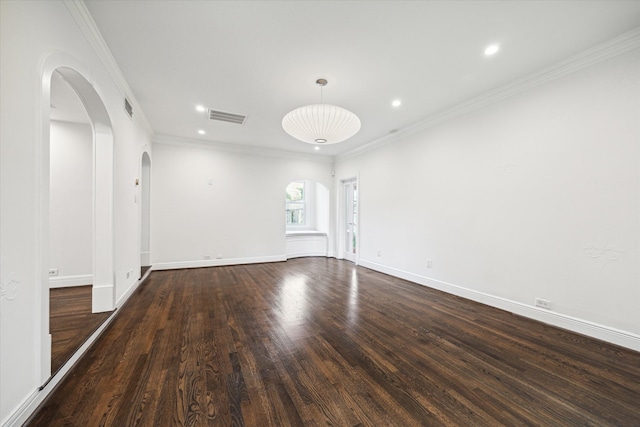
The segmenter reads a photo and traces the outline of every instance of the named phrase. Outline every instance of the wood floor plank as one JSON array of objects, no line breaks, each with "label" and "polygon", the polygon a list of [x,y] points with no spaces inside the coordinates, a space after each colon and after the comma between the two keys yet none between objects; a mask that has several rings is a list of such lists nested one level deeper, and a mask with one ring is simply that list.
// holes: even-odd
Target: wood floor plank
[{"label": "wood floor plank", "polygon": [[49,294],[50,318],[50,331],[52,339],[51,371],[55,374],[62,366],[97,328],[110,316],[112,312],[98,313],[92,313],[92,286],[85,286],[67,287],[50,289]]},{"label": "wood floor plank", "polygon": [[26,425],[31,426],[380,426],[476,426],[555,425],[640,426],[640,353],[635,352],[356,266],[348,262],[322,258],[307,258],[278,263],[152,272],[105,331]]}]

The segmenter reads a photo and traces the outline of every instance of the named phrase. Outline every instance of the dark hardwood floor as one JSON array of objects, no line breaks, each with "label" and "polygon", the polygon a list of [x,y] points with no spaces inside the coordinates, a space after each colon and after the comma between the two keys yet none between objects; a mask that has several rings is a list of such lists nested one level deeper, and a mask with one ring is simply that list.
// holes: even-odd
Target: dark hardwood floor
[{"label": "dark hardwood floor", "polygon": [[72,287],[50,289],[50,332],[52,336],[52,352],[51,369],[53,375],[73,354],[96,329],[110,316],[111,312],[92,314],[92,286],[78,286]]},{"label": "dark hardwood floor", "polygon": [[640,426],[640,353],[588,338],[333,259],[306,258],[280,263],[152,272],[106,330],[31,419],[30,426],[305,426],[500,426]]}]

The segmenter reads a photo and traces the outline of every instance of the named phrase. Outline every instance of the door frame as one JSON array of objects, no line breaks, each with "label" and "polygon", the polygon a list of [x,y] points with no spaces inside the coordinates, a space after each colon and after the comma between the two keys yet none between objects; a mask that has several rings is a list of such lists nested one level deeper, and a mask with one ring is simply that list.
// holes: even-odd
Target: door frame
[{"label": "door frame", "polygon": [[355,229],[358,239],[356,247],[356,251],[351,258],[351,256],[346,256],[347,252],[347,246],[345,240],[347,229],[347,222],[348,224],[346,205],[347,185],[355,184],[359,193],[360,187],[359,175],[355,175],[344,179],[340,179],[339,197],[337,205],[338,213],[338,234],[337,236],[338,248],[337,259],[347,259],[357,265],[359,264],[360,242],[361,242],[360,235],[360,197],[358,197],[358,204],[357,217]]},{"label": "door frame", "polygon": [[136,199],[139,204],[139,244],[140,254],[139,258],[140,264],[140,270],[137,275],[142,279],[141,268],[144,266],[151,266],[151,249],[150,244],[151,226],[150,222],[151,174],[151,156],[147,145],[146,144],[140,157],[140,177],[136,184],[138,188]]}]

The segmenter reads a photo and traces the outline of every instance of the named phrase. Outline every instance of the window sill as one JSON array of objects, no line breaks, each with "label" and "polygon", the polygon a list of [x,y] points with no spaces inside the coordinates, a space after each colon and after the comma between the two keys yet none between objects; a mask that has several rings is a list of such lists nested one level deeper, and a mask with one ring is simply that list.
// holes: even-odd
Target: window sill
[{"label": "window sill", "polygon": [[286,237],[305,236],[325,236],[328,234],[327,233],[319,231],[313,230],[302,230],[296,231],[292,230],[288,230],[287,232],[286,230]]}]

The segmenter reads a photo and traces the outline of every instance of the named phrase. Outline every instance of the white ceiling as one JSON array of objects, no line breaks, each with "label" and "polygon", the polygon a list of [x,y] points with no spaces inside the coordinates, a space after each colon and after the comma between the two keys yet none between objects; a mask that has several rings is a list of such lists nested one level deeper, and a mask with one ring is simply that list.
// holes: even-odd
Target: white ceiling
[{"label": "white ceiling", "polygon": [[[86,0],[86,4],[156,134],[191,139],[313,153],[313,146],[293,139],[282,130],[281,120],[289,110],[319,101],[318,77],[330,81],[324,89],[324,101],[349,109],[360,117],[363,129],[347,142],[323,147],[317,154],[338,155],[407,127],[445,109],[527,75],[640,26],[640,1],[205,1],[124,1]],[[198,103],[210,108],[249,116],[244,126],[212,121],[194,109]],[[484,48],[491,43],[500,43],[501,51],[493,57],[484,57]],[[403,106],[393,109],[390,101],[400,98]],[[198,128],[207,131],[205,136],[197,135]]]}]

